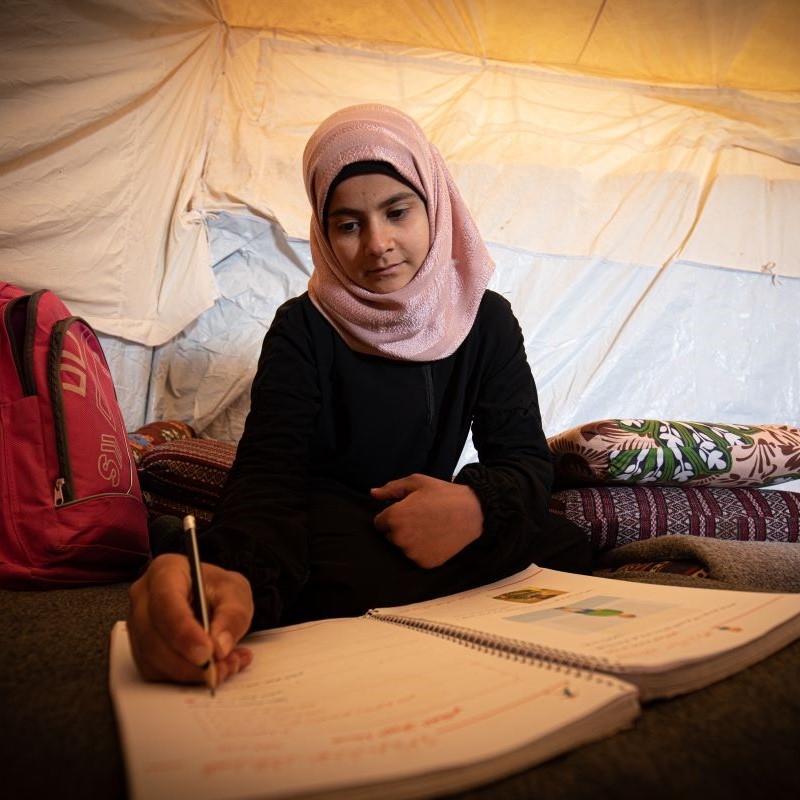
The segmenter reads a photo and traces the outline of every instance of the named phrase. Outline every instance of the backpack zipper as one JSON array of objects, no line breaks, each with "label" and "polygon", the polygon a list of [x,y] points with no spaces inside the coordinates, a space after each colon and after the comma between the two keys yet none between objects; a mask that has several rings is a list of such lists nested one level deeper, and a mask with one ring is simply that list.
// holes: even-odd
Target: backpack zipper
[{"label": "backpack zipper", "polygon": [[48,370],[48,377],[51,405],[53,413],[57,454],[60,474],[55,483],[54,492],[54,505],[58,507],[74,499],[73,479],[60,382],[60,359],[67,328],[75,322],[82,320],[74,315],[55,322],[51,331]]},{"label": "backpack zipper", "polygon": [[39,293],[22,296],[13,299],[6,305],[4,320],[4,326],[7,332],[15,367],[22,391],[24,397],[36,395],[36,387],[35,376],[33,372],[33,348],[36,311]]},{"label": "backpack zipper", "polygon": [[54,505],[58,507],[64,504],[65,500],[64,499],[63,487],[65,483],[64,478],[58,477],[55,482],[54,499]]}]

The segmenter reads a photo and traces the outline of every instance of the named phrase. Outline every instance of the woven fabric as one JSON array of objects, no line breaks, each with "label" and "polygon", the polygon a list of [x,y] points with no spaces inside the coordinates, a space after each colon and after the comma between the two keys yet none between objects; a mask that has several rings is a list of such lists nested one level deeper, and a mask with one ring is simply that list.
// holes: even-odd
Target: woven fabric
[{"label": "woven fabric", "polygon": [[195,436],[194,430],[186,423],[176,420],[168,420],[149,423],[128,434],[128,438],[135,462],[138,467],[145,453],[154,446],[166,442],[191,438]]},{"label": "woven fabric", "polygon": [[[640,540],[673,534],[751,541],[800,542],[800,494],[776,490],[763,491],[749,488],[636,486],[587,487],[563,490],[553,493],[550,509],[578,524],[592,540],[594,551],[602,551]],[[193,513],[201,526],[209,521],[235,455],[235,445],[211,439],[186,439],[157,444],[148,449],[139,464],[139,478],[150,515],[171,514],[178,516]]]},{"label": "woven fabric", "polygon": [[[198,509],[213,510],[233,462],[237,446],[230,443],[208,439],[187,439],[163,443],[148,449],[139,464],[139,479],[152,507],[153,498],[160,498],[161,506],[166,506],[169,500],[186,513],[194,513]],[[166,509],[161,513],[179,513],[174,509]]]},{"label": "woven fabric", "polygon": [[681,575],[699,578],[704,578],[708,576],[707,570],[701,562],[689,559],[671,559],[667,560],[628,563],[606,570],[602,573],[598,570],[596,574],[600,574],[604,577],[616,577],[621,574],[646,573],[661,573],[673,575]]},{"label": "woven fabric", "polygon": [[800,494],[775,490],[763,491],[745,488],[662,487],[638,486],[630,487],[612,486],[560,490],[552,495],[551,510],[566,517],[584,529],[591,538],[594,551],[601,551],[639,540],[668,535],[686,535],[735,540],[800,542]]}]

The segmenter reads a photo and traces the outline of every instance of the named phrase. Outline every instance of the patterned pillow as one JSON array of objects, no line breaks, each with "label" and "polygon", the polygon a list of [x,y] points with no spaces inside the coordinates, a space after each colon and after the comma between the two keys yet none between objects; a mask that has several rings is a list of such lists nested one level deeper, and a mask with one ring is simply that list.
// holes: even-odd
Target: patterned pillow
[{"label": "patterned pillow", "polygon": [[195,436],[194,430],[186,423],[175,420],[169,420],[150,423],[139,428],[135,431],[127,433],[135,463],[138,466],[146,451],[155,445],[165,442],[191,438]]},{"label": "patterned pillow", "polygon": [[217,440],[193,438],[162,443],[148,449],[139,463],[138,474],[147,504],[152,512],[167,513],[179,516],[193,512],[201,521],[209,517],[215,506],[233,462],[237,445]]},{"label": "patterned pillow", "polygon": [[758,487],[773,485],[800,478],[800,429],[787,425],[747,425],[637,419],[608,419],[577,426],[548,439],[554,462],[557,487],[604,483],[647,483],[664,486],[681,485],[707,485],[737,487]]},{"label": "patterned pillow", "polygon": [[643,539],[667,535],[687,535],[737,540],[762,541],[800,542],[800,493],[776,490],[762,491],[750,488],[674,487],[644,486],[640,485],[573,488],[554,492],[551,499],[550,510],[574,522],[588,534],[595,551],[602,551]]}]

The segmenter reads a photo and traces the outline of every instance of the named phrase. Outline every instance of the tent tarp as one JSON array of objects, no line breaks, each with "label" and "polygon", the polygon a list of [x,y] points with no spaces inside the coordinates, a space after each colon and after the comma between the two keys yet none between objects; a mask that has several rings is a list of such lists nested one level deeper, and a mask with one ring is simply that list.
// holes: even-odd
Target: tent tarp
[{"label": "tent tarp", "polygon": [[[118,360],[115,369],[131,398],[129,420],[175,408],[167,375],[177,341],[203,349],[209,321],[233,290],[222,276],[237,258],[250,268],[252,285],[268,286],[269,308],[304,282],[297,274],[255,273],[258,259],[245,246],[219,262],[217,241],[245,229],[259,242],[273,228],[297,240],[301,259],[308,218],[299,165],[305,139],[326,114],[350,102],[392,102],[417,118],[442,151],[498,261],[497,278],[520,316],[550,424],[559,427],[594,416],[677,415],[758,422],[797,421],[800,384],[797,308],[800,300],[800,58],[800,5],[794,0],[400,0],[349,3],[228,0],[9,0],[0,7],[0,276],[29,288],[51,287],[105,335]],[[219,375],[234,388],[217,394],[211,408],[191,411],[211,426],[242,388],[239,372]],[[245,318],[271,313],[256,299]],[[622,408],[619,385],[629,386]]]}]

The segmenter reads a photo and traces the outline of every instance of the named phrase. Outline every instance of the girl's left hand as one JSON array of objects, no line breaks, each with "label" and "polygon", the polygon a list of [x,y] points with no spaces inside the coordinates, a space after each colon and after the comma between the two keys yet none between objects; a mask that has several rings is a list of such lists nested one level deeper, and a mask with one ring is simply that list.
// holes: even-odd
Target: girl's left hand
[{"label": "girl's left hand", "polygon": [[375,528],[381,532],[409,558],[423,568],[433,568],[443,564],[480,536],[483,528],[483,513],[477,496],[469,486],[452,483],[421,474],[414,474],[392,481],[370,491],[374,499],[393,502],[375,517]]}]

